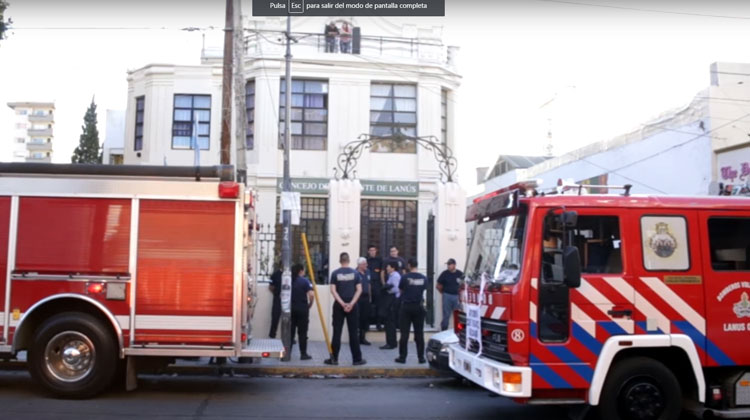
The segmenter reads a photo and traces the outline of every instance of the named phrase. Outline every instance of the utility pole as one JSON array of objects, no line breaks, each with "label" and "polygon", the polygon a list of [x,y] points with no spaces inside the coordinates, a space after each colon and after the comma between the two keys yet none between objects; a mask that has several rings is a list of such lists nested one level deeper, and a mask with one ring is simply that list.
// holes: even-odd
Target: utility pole
[{"label": "utility pole", "polygon": [[233,14],[233,0],[226,0],[226,12],[224,34],[224,42],[222,84],[222,118],[220,148],[220,164],[229,166],[231,158],[231,111],[232,73],[233,51],[233,27],[234,23]]},{"label": "utility pole", "polygon": [[246,142],[247,117],[246,112],[246,82],[244,72],[244,34],[241,7],[241,0],[234,0],[234,94],[235,102],[235,136],[236,142],[235,146],[236,160],[235,158],[236,167],[237,181],[247,185]]},{"label": "utility pole", "polygon": [[[281,292],[281,306],[282,310],[281,321],[281,332],[282,342],[286,351],[282,360],[287,361],[291,359],[291,290],[291,211],[288,207],[289,197],[291,193],[290,162],[291,134],[291,92],[292,88],[291,69],[291,16],[287,16],[286,34],[285,79],[284,157],[282,196],[282,260],[283,268]],[[286,198],[287,208],[283,207]]]}]

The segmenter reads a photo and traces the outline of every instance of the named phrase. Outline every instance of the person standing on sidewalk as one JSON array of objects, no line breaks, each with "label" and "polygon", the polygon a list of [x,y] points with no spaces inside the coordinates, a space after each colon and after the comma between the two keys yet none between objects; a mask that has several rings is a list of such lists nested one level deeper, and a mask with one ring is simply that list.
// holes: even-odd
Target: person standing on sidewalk
[{"label": "person standing on sidewalk", "polygon": [[384,287],[384,304],[382,308],[386,319],[386,344],[379,348],[385,350],[394,349],[397,347],[396,326],[399,304],[400,293],[399,285],[401,280],[401,276],[398,270],[398,262],[391,261],[386,265],[386,269],[388,276],[388,280]]},{"label": "person standing on sidewalk", "polygon": [[424,326],[425,311],[423,305],[423,296],[427,281],[426,277],[422,274],[417,272],[417,263],[416,259],[412,258],[408,260],[408,273],[401,278],[399,288],[401,291],[401,305],[399,317],[399,322],[401,335],[399,343],[399,357],[394,360],[398,363],[406,363],[409,336],[412,325],[414,329],[414,337],[417,349],[418,360],[420,364],[425,363],[424,347],[425,347],[423,330]]},{"label": "person standing on sidewalk", "polygon": [[383,319],[380,315],[381,295],[381,291],[383,287],[383,282],[381,274],[381,271],[383,267],[383,260],[378,254],[378,250],[377,246],[370,244],[368,247],[368,253],[367,260],[368,268],[373,275],[371,285],[372,312],[375,319],[376,328],[379,332],[383,330]]},{"label": "person standing on sidewalk", "polygon": [[271,283],[269,286],[269,290],[273,295],[272,309],[271,324],[269,334],[270,339],[276,338],[276,335],[281,314],[281,302],[280,298],[282,277],[282,272],[279,261],[273,265],[275,265],[275,269],[270,277]]},{"label": "person standing on sidewalk", "polygon": [[293,277],[291,295],[291,334],[293,339],[296,331],[298,332],[298,340],[300,348],[300,360],[308,360],[312,358],[307,352],[307,336],[309,321],[309,310],[314,301],[314,294],[311,281],[303,275],[305,271],[302,264],[298,263],[292,266]]},{"label": "person standing on sidewalk", "polygon": [[357,272],[349,266],[350,261],[348,253],[342,251],[339,262],[342,266],[331,274],[331,293],[334,298],[332,321],[333,325],[332,352],[332,357],[324,361],[325,364],[338,365],[338,357],[341,345],[341,338],[344,320],[346,321],[349,337],[349,344],[354,365],[363,365],[367,362],[362,358],[360,346],[358,329],[359,319],[357,302],[363,292]]},{"label": "person standing on sidewalk", "polygon": [[458,296],[459,290],[459,279],[463,277],[463,273],[456,268],[456,263],[455,259],[451,258],[447,262],[447,269],[439,275],[436,287],[438,291],[442,293],[442,313],[441,330],[447,330],[453,313],[459,306]]},{"label": "person standing on sidewalk", "polygon": [[357,270],[362,288],[362,294],[358,300],[359,312],[359,317],[360,321],[359,326],[359,341],[361,345],[372,345],[369,341],[366,340],[366,334],[369,329],[370,318],[371,314],[371,301],[372,291],[371,282],[372,274],[368,268],[367,259],[363,257],[360,257],[357,262]]}]

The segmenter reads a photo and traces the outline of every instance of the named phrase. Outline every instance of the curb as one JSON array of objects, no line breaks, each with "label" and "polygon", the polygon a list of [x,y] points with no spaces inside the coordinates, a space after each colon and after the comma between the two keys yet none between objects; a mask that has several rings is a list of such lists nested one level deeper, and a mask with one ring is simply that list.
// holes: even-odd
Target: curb
[{"label": "curb", "polygon": [[[399,368],[393,367],[302,366],[259,366],[233,365],[211,366],[171,365],[161,372],[169,374],[200,375],[219,375],[223,374],[238,375],[244,375],[252,377],[262,377],[277,376],[292,378],[408,378],[440,377],[447,376],[443,373],[428,367]],[[26,363],[18,361],[0,362],[0,370],[26,370]]]}]

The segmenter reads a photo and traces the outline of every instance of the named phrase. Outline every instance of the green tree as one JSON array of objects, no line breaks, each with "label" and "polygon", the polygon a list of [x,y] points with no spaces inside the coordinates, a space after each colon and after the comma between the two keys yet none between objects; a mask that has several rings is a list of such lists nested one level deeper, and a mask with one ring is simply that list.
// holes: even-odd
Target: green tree
[{"label": "green tree", "polygon": [[7,31],[12,23],[12,19],[5,20],[4,14],[9,4],[4,0],[0,0],[0,40],[4,39],[6,31]]},{"label": "green tree", "polygon": [[100,151],[98,130],[96,126],[97,122],[96,105],[92,97],[92,101],[85,114],[84,119],[84,123],[78,146],[75,150],[71,160],[72,163],[85,163],[96,164],[102,162]]}]

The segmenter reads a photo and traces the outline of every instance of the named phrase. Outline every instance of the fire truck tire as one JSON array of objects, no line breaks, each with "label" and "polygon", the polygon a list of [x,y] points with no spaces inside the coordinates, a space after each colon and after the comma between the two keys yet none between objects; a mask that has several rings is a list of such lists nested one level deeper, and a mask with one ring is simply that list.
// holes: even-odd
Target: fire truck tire
[{"label": "fire truck tire", "polygon": [[89,398],[109,388],[115,376],[118,359],[116,342],[110,331],[96,318],[84,313],[68,312],[56,315],[43,323],[36,331],[28,353],[28,366],[31,377],[46,389],[57,396],[67,398]]},{"label": "fire truck tire", "polygon": [[635,420],[676,420],[680,418],[682,407],[682,394],[680,385],[674,374],[663,364],[653,359],[645,357],[634,357],[617,362],[611,369],[603,386],[598,409],[599,418],[606,419]]}]

